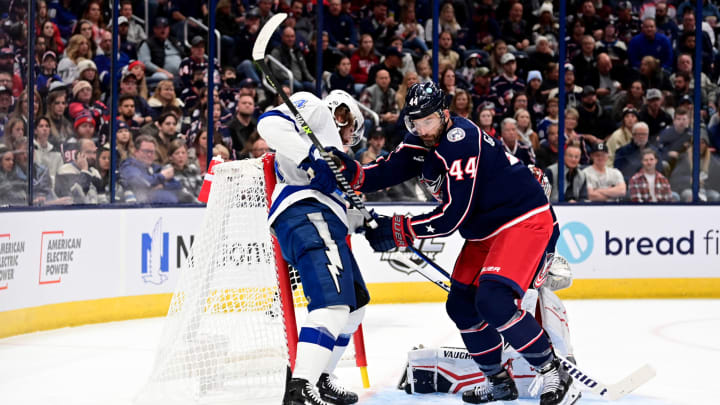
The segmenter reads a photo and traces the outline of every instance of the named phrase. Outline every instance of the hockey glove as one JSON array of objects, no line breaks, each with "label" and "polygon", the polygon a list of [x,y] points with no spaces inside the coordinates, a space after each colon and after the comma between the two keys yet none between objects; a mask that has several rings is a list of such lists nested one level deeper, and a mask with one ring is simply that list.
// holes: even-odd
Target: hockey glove
[{"label": "hockey glove", "polygon": [[307,171],[311,178],[310,187],[325,194],[331,194],[337,189],[337,184],[335,176],[332,170],[326,161],[321,158],[313,145],[310,151],[310,156],[303,161],[299,166],[301,168]]},{"label": "hockey glove", "polygon": [[402,215],[396,215],[392,217],[378,215],[375,219],[379,225],[376,229],[366,228],[365,236],[373,249],[379,252],[385,252],[397,247],[406,247],[413,243],[413,239],[409,223],[409,218]]},{"label": "hockey glove", "polygon": [[362,185],[364,181],[364,172],[361,164],[343,152],[334,147],[328,147],[324,150],[329,153],[333,160],[337,163],[341,173],[349,183],[353,190],[359,189]]}]

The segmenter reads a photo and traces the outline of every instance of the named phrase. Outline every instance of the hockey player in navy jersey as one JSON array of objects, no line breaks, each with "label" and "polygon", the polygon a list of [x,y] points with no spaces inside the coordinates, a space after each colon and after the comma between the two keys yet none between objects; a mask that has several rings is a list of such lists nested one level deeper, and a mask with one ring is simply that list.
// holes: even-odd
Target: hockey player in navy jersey
[{"label": "hockey player in navy jersey", "polygon": [[370,191],[387,187],[419,175],[440,202],[436,209],[426,214],[413,216],[378,217],[378,229],[366,231],[366,237],[375,251],[385,251],[398,247],[407,247],[416,239],[440,237],[459,231],[466,241],[453,270],[451,288],[446,305],[449,316],[456,324],[469,351],[480,368],[488,377],[489,384],[463,393],[463,401],[473,403],[513,400],[518,396],[514,381],[501,364],[503,340],[508,343],[539,371],[544,382],[540,405],[565,404],[565,397],[572,380],[553,353],[549,340],[533,316],[517,307],[515,299],[523,297],[538,270],[544,262],[545,250],[550,243],[553,232],[553,216],[543,189],[528,169],[514,157],[506,153],[501,143],[486,134],[470,121],[450,114],[445,104],[443,93],[432,82],[412,86],[406,98],[405,122],[410,133],[389,157],[363,168],[344,158],[344,172],[354,188],[361,191]]},{"label": "hockey player in navy jersey", "polygon": [[[299,272],[305,295],[308,301],[308,316],[299,333],[296,362],[292,377],[286,388],[284,405],[306,405],[351,404],[357,402],[358,396],[335,383],[332,374],[352,335],[362,320],[369,295],[355,260],[346,241],[350,221],[343,198],[335,193],[337,187],[334,174],[297,123],[285,104],[261,115],[258,124],[258,132],[276,152],[276,174],[278,182],[272,196],[272,203],[269,213],[269,223],[278,240],[283,257]],[[355,102],[347,93],[338,90],[330,93],[324,101],[307,92],[294,93],[290,99],[324,147],[339,149],[360,139],[363,129],[363,117]]]}]

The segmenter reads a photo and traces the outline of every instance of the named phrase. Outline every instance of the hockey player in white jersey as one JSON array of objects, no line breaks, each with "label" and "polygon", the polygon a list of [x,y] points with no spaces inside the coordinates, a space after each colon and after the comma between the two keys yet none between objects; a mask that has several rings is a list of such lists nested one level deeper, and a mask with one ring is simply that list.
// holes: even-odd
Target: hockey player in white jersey
[{"label": "hockey player in white jersey", "polygon": [[[362,320],[369,295],[356,262],[346,241],[349,225],[346,204],[341,194],[336,193],[337,187],[333,172],[296,121],[284,103],[261,116],[258,123],[258,132],[276,152],[276,166],[277,185],[272,196],[272,203],[269,213],[269,223],[278,240],[283,256],[299,273],[308,304],[308,316],[299,333],[296,362],[292,377],[287,386],[284,404],[291,405],[353,404],[358,400],[357,395],[344,389],[335,383],[332,374],[352,335]],[[302,92],[293,94],[290,99],[323,146],[342,150],[343,146],[357,143],[362,135],[363,118],[355,101],[346,92],[334,91],[323,100],[310,93]]]}]

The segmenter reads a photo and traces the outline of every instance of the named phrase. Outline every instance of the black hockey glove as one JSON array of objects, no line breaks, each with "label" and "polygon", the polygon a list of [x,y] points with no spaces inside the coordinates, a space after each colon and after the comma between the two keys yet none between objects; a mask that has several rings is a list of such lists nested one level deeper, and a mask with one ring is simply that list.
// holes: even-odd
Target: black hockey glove
[{"label": "black hockey glove", "polygon": [[364,172],[361,164],[343,152],[334,147],[326,147],[324,151],[328,152],[333,159],[338,165],[340,171],[353,189],[356,190],[360,188],[364,181]]},{"label": "black hockey glove", "polygon": [[406,247],[413,243],[413,239],[409,224],[409,218],[402,215],[396,215],[392,217],[379,215],[375,218],[379,226],[376,229],[366,228],[365,236],[373,249],[379,252],[385,252],[397,247]]}]

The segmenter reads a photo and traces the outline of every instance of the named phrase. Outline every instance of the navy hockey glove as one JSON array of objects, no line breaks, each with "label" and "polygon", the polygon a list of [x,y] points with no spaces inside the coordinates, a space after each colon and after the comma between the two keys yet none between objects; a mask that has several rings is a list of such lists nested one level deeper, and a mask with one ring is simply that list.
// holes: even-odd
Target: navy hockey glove
[{"label": "navy hockey glove", "polygon": [[413,243],[413,239],[409,223],[409,218],[402,215],[396,215],[392,217],[379,215],[375,218],[378,224],[377,229],[366,228],[365,236],[371,246],[375,251],[384,252],[388,251],[397,247],[406,247]]},{"label": "navy hockey glove", "polygon": [[329,153],[333,160],[337,163],[341,173],[349,183],[353,190],[359,189],[362,185],[364,181],[364,172],[361,164],[343,152],[334,147],[326,147],[325,151]]},{"label": "navy hockey glove", "polygon": [[332,194],[337,188],[337,182],[334,173],[325,160],[318,156],[313,146],[311,149],[310,157],[304,160],[299,166],[301,168],[306,170],[311,177],[310,187],[325,194]]}]

